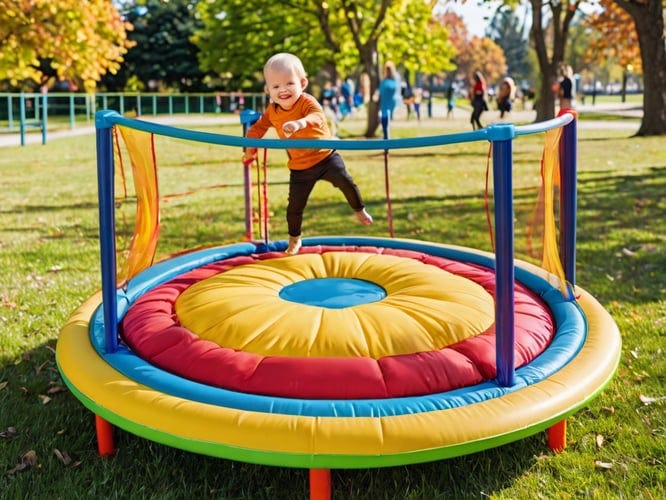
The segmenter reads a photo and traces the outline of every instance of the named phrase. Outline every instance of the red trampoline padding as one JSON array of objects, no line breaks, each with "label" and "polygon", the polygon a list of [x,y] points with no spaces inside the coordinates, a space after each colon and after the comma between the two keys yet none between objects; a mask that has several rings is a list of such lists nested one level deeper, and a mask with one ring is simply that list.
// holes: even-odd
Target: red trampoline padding
[{"label": "red trampoline padding", "polygon": [[[201,338],[198,334],[181,326],[175,310],[175,303],[183,292],[196,283],[239,266],[284,257],[280,252],[231,258],[196,269],[155,288],[139,298],[128,310],[122,322],[122,337],[129,347],[139,356],[154,365],[183,377],[209,385],[236,391],[280,397],[312,399],[362,399],[413,396],[442,392],[479,383],[495,376],[495,344],[494,325],[464,340],[428,351],[383,356],[377,359],[369,357],[331,357],[279,356],[235,350]],[[515,289],[515,368],[529,362],[546,348],[554,333],[553,319],[545,304],[528,289],[517,283]],[[494,300],[495,278],[492,270],[475,265],[432,256],[417,252],[369,247],[343,247],[342,251],[350,253],[380,254],[415,260],[434,267],[436,272],[449,272],[479,284]],[[341,247],[305,247],[303,253],[341,252]],[[383,335],[379,329],[365,334]],[[345,265],[343,255],[339,265],[344,272]],[[287,257],[293,263],[299,256]]]}]

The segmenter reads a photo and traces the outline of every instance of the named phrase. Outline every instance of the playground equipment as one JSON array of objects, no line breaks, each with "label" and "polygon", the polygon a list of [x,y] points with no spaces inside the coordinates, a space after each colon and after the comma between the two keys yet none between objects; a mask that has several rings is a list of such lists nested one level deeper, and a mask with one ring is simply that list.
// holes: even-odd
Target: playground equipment
[{"label": "playground equipment", "polygon": [[[492,142],[496,238],[495,255],[478,250],[414,240],[341,236],[306,238],[300,255],[284,257],[285,241],[246,242],[192,251],[152,264],[158,215],[153,204],[139,202],[135,240],[140,242],[125,282],[118,286],[115,243],[112,127],[230,146],[284,148],[287,141],[242,138],[184,130],[122,117],[113,111],[97,113],[97,132],[102,290],[79,308],[63,328],[55,354],[63,378],[76,397],[95,414],[100,454],[114,452],[111,424],[148,439],[198,453],[254,463],[310,469],[311,498],[330,497],[330,469],[391,466],[437,460],[480,451],[548,430],[550,448],[560,451],[566,446],[566,418],[589,402],[610,382],[620,360],[620,336],[614,321],[593,297],[575,284],[576,152],[575,117],[570,112],[548,122],[521,127],[501,123],[477,132],[409,139],[366,141],[317,141],[318,147],[380,150],[443,145],[482,140]],[[514,260],[512,173],[512,143],[516,136],[558,129],[560,133],[543,164],[546,170],[561,166],[561,273]],[[144,184],[147,199],[157,194],[150,174]],[[311,147],[311,140],[291,140],[288,147]]]}]

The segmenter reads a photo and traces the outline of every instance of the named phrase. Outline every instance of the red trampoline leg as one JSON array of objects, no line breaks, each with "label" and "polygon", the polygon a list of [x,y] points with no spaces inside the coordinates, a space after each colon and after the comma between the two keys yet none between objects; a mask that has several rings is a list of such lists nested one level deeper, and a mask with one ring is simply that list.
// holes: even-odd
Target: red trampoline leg
[{"label": "red trampoline leg", "polygon": [[330,469],[310,469],[309,473],[310,481],[310,500],[330,500],[331,496],[331,480]]},{"label": "red trampoline leg", "polygon": [[562,452],[566,447],[566,419],[557,423],[552,426],[547,430],[548,440],[548,445],[550,449],[556,453]]},{"label": "red trampoline leg", "polygon": [[111,424],[97,415],[95,415],[95,419],[96,433],[98,445],[98,452],[100,456],[106,456],[115,454],[115,447],[113,433],[113,428]]}]

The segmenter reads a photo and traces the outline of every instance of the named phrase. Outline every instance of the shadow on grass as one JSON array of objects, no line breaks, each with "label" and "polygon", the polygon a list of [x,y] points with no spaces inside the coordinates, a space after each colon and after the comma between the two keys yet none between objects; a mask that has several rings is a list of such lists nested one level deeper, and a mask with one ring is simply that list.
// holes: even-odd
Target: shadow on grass
[{"label": "shadow on grass", "polygon": [[[117,454],[108,458],[97,455],[93,415],[66,389],[59,376],[54,357],[55,341],[50,341],[22,354],[19,360],[3,358],[0,367],[0,381],[8,381],[0,393],[4,407],[13,409],[2,416],[0,458],[4,470],[0,478],[4,498],[22,498],[27,490],[35,498],[72,496],[78,498],[205,498],[300,499],[308,497],[308,470],[255,465],[199,455],[152,442],[115,428]],[[536,457],[546,452],[545,437],[541,434],[520,441],[476,454],[429,463],[376,469],[333,470],[333,498],[375,499],[380,498],[448,498],[475,497],[507,487],[535,463]],[[34,452],[35,462],[19,471],[15,469],[27,452]],[[62,457],[72,459],[68,464]]]},{"label": "shadow on grass", "polygon": [[4,209],[0,209],[0,213],[11,214],[21,214],[58,212],[59,211],[68,212],[76,210],[96,210],[98,205],[92,202],[86,202],[82,203],[74,203],[65,205],[61,204],[34,204],[15,206],[11,209],[8,210]]},{"label": "shadow on grass", "polygon": [[[1,438],[0,456],[4,469],[0,483],[6,498],[22,498],[27,490],[36,498],[79,496],[113,498],[159,497],[178,498],[305,498],[307,494],[307,471],[253,465],[197,455],[153,443],[119,430],[117,434],[118,454],[107,459],[97,456],[92,415],[62,385],[53,356],[56,341],[49,341],[23,354],[19,359],[1,358],[0,382],[7,382],[0,391],[3,409],[0,432],[14,426],[16,435]],[[578,243],[579,281],[601,299],[638,303],[654,301],[665,288],[666,253],[663,240],[666,227],[666,167],[654,167],[647,174],[617,176],[611,171],[581,173],[580,183]],[[548,455],[543,434],[538,435],[492,450],[431,463],[369,470],[336,470],[333,474],[333,498],[476,498],[506,489]],[[488,233],[481,194],[465,196],[430,196],[396,197],[393,202],[397,236],[487,249]],[[313,199],[305,217],[311,234],[329,234],[341,226],[356,234],[387,235],[386,221],[381,215],[385,203],[372,201],[369,205],[379,222],[370,228],[350,224],[354,217],[342,199],[331,202]],[[212,204],[198,211],[205,223],[184,233],[182,225],[167,221],[164,237],[174,239],[173,247],[188,248],[220,241],[219,224],[233,226],[236,235],[243,222],[227,220],[223,208]],[[37,463],[21,472],[9,473],[30,449],[36,452]],[[516,191],[517,212],[527,213],[533,196],[530,190]],[[66,452],[73,460],[66,466],[53,451]],[[280,210],[278,228],[284,228],[282,206]]]},{"label": "shadow on grass", "polygon": [[653,302],[666,288],[666,277],[663,272],[666,267],[666,255],[664,251],[666,228],[666,167],[653,167],[648,174],[616,176],[612,171],[585,173],[579,179],[579,198],[577,244],[577,259],[579,263],[579,280],[587,284],[605,300],[620,299],[632,303]]}]

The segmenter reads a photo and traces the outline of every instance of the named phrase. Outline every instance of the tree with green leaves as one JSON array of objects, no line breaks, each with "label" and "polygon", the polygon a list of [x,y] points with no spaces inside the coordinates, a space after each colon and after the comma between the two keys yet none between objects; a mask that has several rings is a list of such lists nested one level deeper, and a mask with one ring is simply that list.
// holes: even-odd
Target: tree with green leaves
[{"label": "tree with green leaves", "polygon": [[198,0],[134,0],[122,2],[122,11],[125,17],[134,27],[128,38],[135,43],[125,57],[125,62],[118,74],[104,79],[104,83],[109,90],[126,90],[129,79],[140,82],[135,90],[176,90],[181,92],[210,90],[205,81],[205,74],[200,70],[197,58],[198,48],[190,40],[191,36],[203,26],[197,17],[196,5]]},{"label": "tree with green leaves", "polygon": [[30,1],[0,0],[0,81],[4,81],[6,88],[30,90],[62,80],[74,81],[92,91],[103,74],[117,71],[131,43],[127,39],[127,31],[132,27],[122,19],[118,11],[109,0],[90,0],[83,2],[76,0],[34,0]]},{"label": "tree with green leaves", "polygon": [[492,18],[485,34],[503,50],[506,59],[507,73],[518,82],[522,80],[529,80],[533,74],[533,70],[529,54],[529,29],[526,25],[525,20],[520,18],[513,9],[506,5],[500,6]]},{"label": "tree with green leaves", "polygon": [[[291,0],[277,4],[254,0],[210,0],[199,4],[199,11],[204,27],[193,39],[200,49],[200,62],[203,70],[232,75],[240,78],[261,80],[261,69],[264,61],[274,53],[283,51],[297,54],[311,71],[326,70],[333,81],[339,74],[366,73],[369,77],[371,95],[378,87],[380,77],[379,68],[382,61],[391,60],[411,71],[436,72],[449,67],[453,52],[445,30],[431,19],[435,2],[425,2],[421,0],[333,0],[326,2],[311,0]],[[368,104],[368,124],[365,136],[374,136],[379,125],[377,102],[370,100]]]}]

